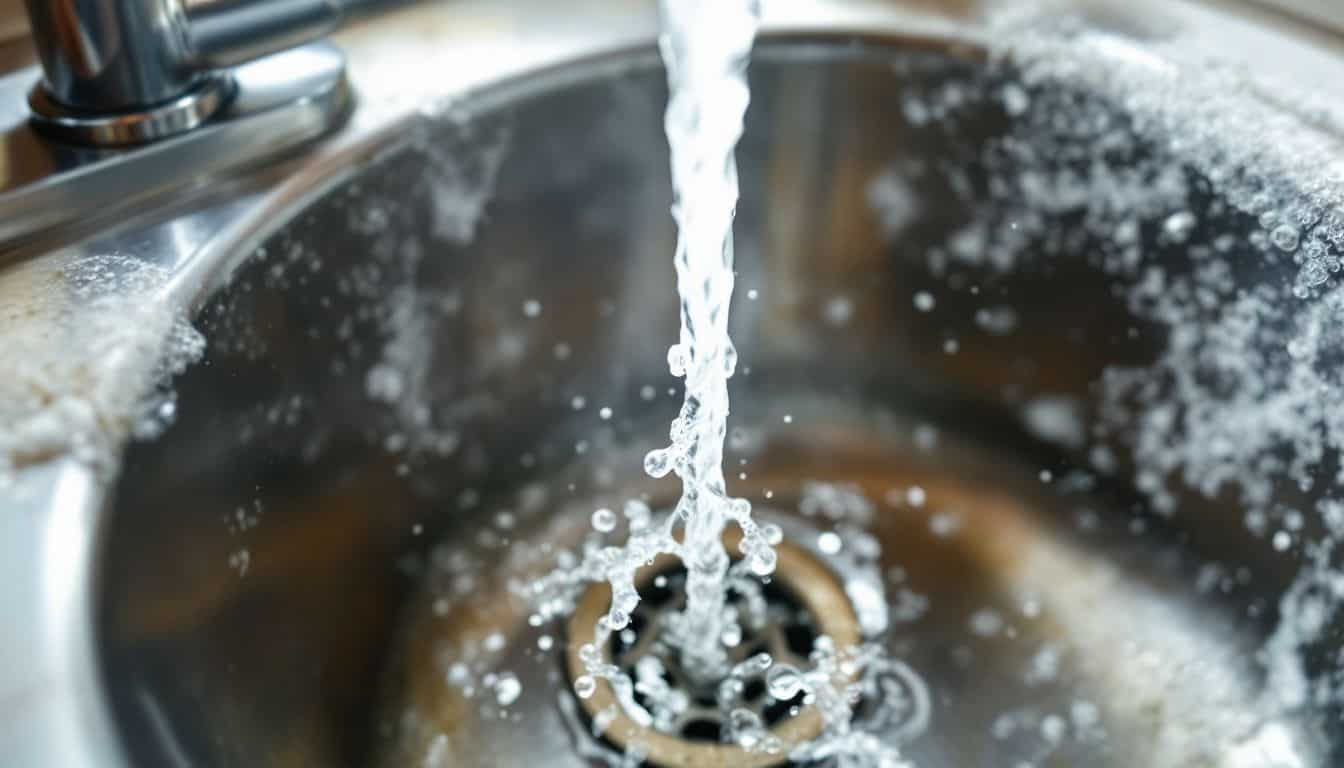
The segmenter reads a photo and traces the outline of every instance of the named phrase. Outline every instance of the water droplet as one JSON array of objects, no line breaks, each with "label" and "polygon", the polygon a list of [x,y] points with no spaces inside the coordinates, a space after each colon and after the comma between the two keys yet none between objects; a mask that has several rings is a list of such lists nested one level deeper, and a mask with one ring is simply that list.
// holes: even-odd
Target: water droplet
[{"label": "water droplet", "polygon": [[652,477],[657,478],[661,478],[665,476],[670,472],[672,463],[669,449],[653,449],[645,456],[644,463],[645,472]]},{"label": "water droplet", "polygon": [[773,667],[767,674],[766,681],[768,690],[771,696],[780,701],[787,701],[799,693],[802,688],[803,680],[797,669],[789,665],[780,664]]},{"label": "water droplet", "polygon": [[936,301],[933,295],[927,291],[919,291],[913,295],[913,303],[916,309],[922,312],[928,312],[934,309],[936,305]]},{"label": "water droplet", "polygon": [[591,697],[596,689],[596,682],[593,677],[587,675],[583,675],[576,678],[573,683],[575,694],[581,699],[587,699]]},{"label": "water droplet", "polygon": [[1011,116],[1020,116],[1026,112],[1030,103],[1030,98],[1024,89],[1017,85],[1011,83],[1003,87],[1001,94],[1006,112]]},{"label": "water droplet", "polygon": [[613,414],[612,408],[603,406],[599,411],[599,415],[600,419],[604,420],[610,420]]},{"label": "water droplet", "polygon": [[742,639],[741,627],[735,623],[724,628],[720,638],[723,645],[729,648],[734,648],[739,645]]},{"label": "water droplet", "polygon": [[604,533],[608,533],[615,529],[617,519],[615,513],[611,510],[607,508],[599,508],[592,513],[591,520],[593,528],[599,532]]},{"label": "water droplet", "polygon": [[1057,744],[1062,741],[1065,734],[1066,724],[1062,718],[1056,715],[1050,715],[1043,718],[1041,725],[1041,733],[1043,738],[1051,744]]},{"label": "water droplet", "polygon": [[1004,621],[1001,615],[992,609],[983,609],[975,612],[970,619],[970,628],[974,634],[984,637],[991,637],[997,635],[1004,627]]},{"label": "water droplet", "polygon": [[837,297],[830,300],[827,304],[825,310],[825,317],[827,322],[834,326],[842,326],[848,323],[853,314],[853,303],[846,297]]},{"label": "water droplet", "polygon": [[817,541],[818,548],[823,554],[832,555],[838,554],[843,547],[843,543],[839,535],[830,531],[819,534]]},{"label": "water droplet", "polygon": [[922,507],[926,500],[926,494],[923,488],[917,485],[908,488],[905,495],[906,501],[911,507]]},{"label": "water droplet", "polygon": [[517,677],[511,673],[504,673],[496,682],[494,688],[497,703],[501,706],[508,706],[515,702],[521,694],[522,690],[521,684]]},{"label": "water droplet", "polygon": [[751,555],[750,562],[750,566],[753,572],[759,576],[766,576],[774,572],[777,562],[777,555],[773,549],[763,548],[756,551]]},{"label": "water droplet", "polygon": [[760,531],[762,538],[769,544],[773,546],[778,544],[782,541],[783,535],[782,528],[778,525],[771,522],[761,526]]},{"label": "water droplet", "polygon": [[391,403],[400,399],[403,392],[403,381],[400,372],[391,366],[384,364],[378,364],[369,369],[365,379],[366,391],[369,397],[375,400]]},{"label": "water droplet", "polygon": [[1198,222],[1195,215],[1187,210],[1171,214],[1163,223],[1163,234],[1171,241],[1175,243],[1184,243],[1189,237]]},{"label": "water droplet", "polygon": [[534,299],[529,299],[523,303],[523,314],[527,317],[534,318],[540,315],[542,308],[540,302]]}]

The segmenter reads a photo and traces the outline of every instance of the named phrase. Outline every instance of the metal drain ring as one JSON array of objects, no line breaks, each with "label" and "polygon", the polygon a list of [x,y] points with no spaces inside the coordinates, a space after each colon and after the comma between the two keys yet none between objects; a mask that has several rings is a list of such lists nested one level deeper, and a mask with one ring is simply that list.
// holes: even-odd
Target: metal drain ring
[{"label": "metal drain ring", "polygon": [[[787,755],[747,751],[735,745],[695,741],[639,725],[624,712],[607,680],[599,680],[593,695],[579,701],[588,717],[595,718],[604,712],[616,712],[601,735],[623,751],[637,744],[649,764],[670,768],[766,768],[787,763]],[[813,619],[818,633],[830,636],[838,648],[854,647],[862,641],[859,623],[847,596],[829,569],[805,550],[786,541],[776,545],[777,565],[772,578],[793,595]],[[595,642],[596,621],[607,612],[611,597],[607,584],[596,584],[584,594],[569,622],[566,661],[570,682],[586,672],[578,650],[585,644]],[[796,715],[781,720],[769,729],[784,745],[797,745],[819,737],[824,726],[820,712],[808,705]],[[678,563],[673,556],[662,556],[638,572],[638,585],[646,588],[655,576]],[[724,538],[731,552],[736,547],[741,535],[734,529]],[[605,643],[601,649],[604,661],[610,661],[611,649]]]}]

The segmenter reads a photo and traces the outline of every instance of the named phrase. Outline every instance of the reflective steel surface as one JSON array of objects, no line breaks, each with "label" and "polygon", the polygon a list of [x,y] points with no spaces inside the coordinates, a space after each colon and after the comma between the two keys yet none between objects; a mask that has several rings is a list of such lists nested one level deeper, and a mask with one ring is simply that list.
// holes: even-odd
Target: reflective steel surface
[{"label": "reflective steel surface", "polygon": [[[664,434],[676,400],[665,396],[662,343],[675,325],[666,158],[660,128],[665,92],[657,59],[646,53],[602,59],[501,87],[399,127],[399,142],[268,240],[198,315],[211,344],[206,360],[178,380],[177,420],[162,438],[130,449],[111,507],[102,596],[102,650],[114,707],[135,760],[255,765],[417,765],[433,753],[450,765],[585,764],[558,705],[560,652],[535,653],[537,634],[508,585],[547,566],[537,546],[574,540],[594,506],[662,488],[641,475],[639,457]],[[891,650],[924,676],[936,704],[931,729],[907,747],[921,766],[1010,765],[1044,755],[1069,765],[1228,765],[1222,753],[1258,716],[1256,651],[1270,628],[1263,610],[1294,571],[1228,522],[1228,508],[1192,494],[1172,521],[1150,511],[1134,492],[1095,478],[1064,488],[1041,483],[1043,468],[1065,473],[1081,459],[1029,437],[1015,409],[1039,394],[1088,400],[1106,365],[1140,364],[1161,349],[1161,337],[1126,333],[1133,320],[1105,274],[1081,259],[1062,258],[1005,275],[971,269],[963,277],[1017,310],[1016,330],[1007,337],[976,327],[979,292],[940,293],[938,313],[922,312],[912,296],[933,281],[925,257],[972,215],[954,188],[983,185],[976,158],[1011,122],[997,102],[972,97],[995,87],[974,49],[910,40],[843,37],[762,42],[752,67],[754,103],[739,154],[744,196],[738,212],[739,284],[760,294],[739,300],[733,335],[743,357],[732,412],[748,478],[737,485],[760,505],[794,515],[809,480],[854,486],[877,505],[874,527],[888,569],[928,607],[887,633]],[[519,674],[524,694],[507,718],[446,682],[446,660],[499,633],[497,672]],[[891,241],[869,191],[884,169],[915,168],[907,183],[913,220]],[[951,124],[908,122],[901,104],[951,82],[964,83],[968,113]],[[1043,748],[1038,712],[1068,712],[1077,705],[1096,709],[1099,732]],[[1293,759],[1323,766],[1336,736],[1293,718],[1278,723]],[[1234,563],[1254,575],[1232,594],[1200,592],[1195,576],[1210,562]],[[928,507],[889,502],[891,491],[921,486]],[[938,434],[936,447],[917,447],[919,428]],[[1055,236],[1069,242],[1070,218],[1058,217]],[[592,411],[602,404],[619,414],[604,424]],[[1203,200],[1198,215],[1216,220],[1213,200]]]}]

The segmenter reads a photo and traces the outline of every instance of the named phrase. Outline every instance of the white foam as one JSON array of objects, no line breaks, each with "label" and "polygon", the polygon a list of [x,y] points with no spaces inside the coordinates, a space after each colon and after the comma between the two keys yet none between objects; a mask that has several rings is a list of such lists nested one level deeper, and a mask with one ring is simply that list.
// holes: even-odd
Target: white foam
[{"label": "white foam", "polygon": [[48,259],[14,265],[0,275],[0,327],[0,358],[9,362],[6,374],[0,381],[0,476],[19,467],[67,454],[100,470],[110,469],[124,439],[139,427],[140,434],[151,435],[166,426],[175,411],[166,382],[203,354],[204,340],[178,309],[163,299],[163,289],[169,277],[166,271],[125,255],[100,255],[55,261]]}]

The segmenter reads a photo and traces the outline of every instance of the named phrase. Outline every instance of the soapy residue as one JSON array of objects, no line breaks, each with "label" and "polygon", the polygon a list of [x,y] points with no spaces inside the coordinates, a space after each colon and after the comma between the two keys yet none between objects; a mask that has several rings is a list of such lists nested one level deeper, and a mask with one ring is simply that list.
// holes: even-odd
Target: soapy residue
[{"label": "soapy residue", "polygon": [[98,471],[110,471],[124,441],[128,437],[155,437],[174,420],[176,401],[166,382],[202,356],[205,341],[186,319],[183,311],[163,296],[170,273],[145,261],[120,255],[97,255],[74,258],[59,255],[9,267],[0,279],[0,290],[7,299],[0,302],[0,359],[8,361],[7,373],[0,382],[0,480],[24,466],[67,455]]}]

